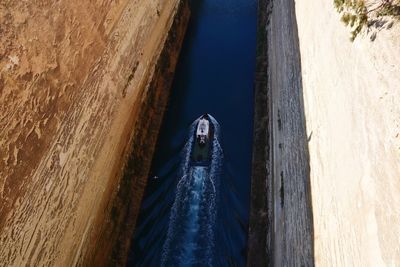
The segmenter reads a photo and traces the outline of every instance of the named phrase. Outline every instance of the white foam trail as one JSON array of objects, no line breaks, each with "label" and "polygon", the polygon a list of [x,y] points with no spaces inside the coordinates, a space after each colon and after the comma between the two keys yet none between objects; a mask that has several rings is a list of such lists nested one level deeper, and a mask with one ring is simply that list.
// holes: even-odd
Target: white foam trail
[{"label": "white foam trail", "polygon": [[192,175],[194,179],[190,192],[191,191],[189,202],[190,203],[189,210],[187,214],[187,220],[184,224],[184,236],[183,238],[185,245],[182,252],[180,256],[180,264],[186,266],[192,264],[194,251],[198,248],[195,238],[199,231],[200,226],[199,223],[199,212],[201,204],[201,195],[204,190],[204,179],[207,175],[207,168],[205,167],[197,166],[192,168]]},{"label": "white foam trail", "polygon": [[179,187],[179,185],[180,185],[183,180],[184,182],[184,178],[186,178],[187,175],[184,175],[184,176],[183,175],[179,181],[177,186]]},{"label": "white foam trail", "polygon": [[195,131],[199,118],[191,124],[188,140],[182,152],[181,177],[178,183],[175,199],[171,212],[168,230],[166,240],[163,247],[161,266],[186,266],[200,263],[205,266],[213,266],[214,244],[215,237],[214,232],[217,207],[217,198],[219,186],[219,178],[223,155],[221,147],[218,140],[220,135],[220,130],[219,123],[210,115],[210,119],[214,126],[214,133],[212,150],[211,163],[209,167],[197,166],[190,166],[190,159]]}]

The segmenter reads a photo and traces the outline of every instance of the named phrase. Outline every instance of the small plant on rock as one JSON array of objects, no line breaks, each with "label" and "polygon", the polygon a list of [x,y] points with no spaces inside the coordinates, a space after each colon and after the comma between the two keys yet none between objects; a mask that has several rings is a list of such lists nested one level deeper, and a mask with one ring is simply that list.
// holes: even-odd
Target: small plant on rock
[{"label": "small plant on rock", "polygon": [[400,20],[400,0],[380,0],[373,2],[374,1],[358,0],[334,0],[334,5],[337,11],[342,15],[341,19],[345,25],[351,28],[351,41],[354,41],[355,39],[363,29],[367,28],[376,27],[381,27],[382,23],[381,23],[384,18],[395,20]]}]

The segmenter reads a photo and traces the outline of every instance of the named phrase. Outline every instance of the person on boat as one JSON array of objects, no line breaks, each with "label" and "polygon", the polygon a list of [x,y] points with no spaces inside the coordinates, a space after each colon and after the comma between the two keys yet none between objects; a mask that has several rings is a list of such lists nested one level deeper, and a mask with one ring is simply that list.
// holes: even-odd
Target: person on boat
[{"label": "person on boat", "polygon": [[198,124],[197,131],[197,139],[200,146],[204,146],[206,144],[208,135],[209,133],[209,121],[205,119],[201,118]]}]

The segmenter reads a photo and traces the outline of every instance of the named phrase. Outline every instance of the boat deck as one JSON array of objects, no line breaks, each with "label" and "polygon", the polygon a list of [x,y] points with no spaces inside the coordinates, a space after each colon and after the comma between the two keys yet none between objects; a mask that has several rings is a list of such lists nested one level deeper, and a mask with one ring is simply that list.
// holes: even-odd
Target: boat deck
[{"label": "boat deck", "polygon": [[192,160],[195,162],[208,161],[210,157],[210,142],[207,142],[204,146],[200,146],[195,140],[192,156]]}]

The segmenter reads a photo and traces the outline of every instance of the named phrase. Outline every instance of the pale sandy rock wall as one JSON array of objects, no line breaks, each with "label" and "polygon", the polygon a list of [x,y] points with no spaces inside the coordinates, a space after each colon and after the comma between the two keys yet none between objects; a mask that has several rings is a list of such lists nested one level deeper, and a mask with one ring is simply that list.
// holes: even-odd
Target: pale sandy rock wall
[{"label": "pale sandy rock wall", "polygon": [[0,263],[9,266],[37,265],[69,266],[82,261],[83,253],[102,224],[101,215],[118,186],[118,182],[140,110],[146,100],[148,86],[153,77],[155,66],[180,2],[176,0],[168,1],[151,0],[119,1],[98,0],[94,1],[4,1],[0,3],[0,200]]},{"label": "pale sandy rock wall", "polygon": [[400,266],[400,96],[400,25],[394,24],[392,29],[379,31],[375,40],[371,42],[368,36],[360,36],[353,44],[349,40],[349,29],[345,28],[333,6],[333,1],[310,0],[312,1],[296,1],[296,8],[300,45],[307,134],[310,138],[309,143],[315,242],[315,257],[317,266]]}]

